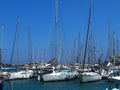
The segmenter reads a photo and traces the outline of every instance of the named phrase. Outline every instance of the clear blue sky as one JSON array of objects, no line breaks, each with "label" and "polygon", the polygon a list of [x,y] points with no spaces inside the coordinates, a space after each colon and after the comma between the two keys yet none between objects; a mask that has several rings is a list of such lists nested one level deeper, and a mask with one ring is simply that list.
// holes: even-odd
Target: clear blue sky
[{"label": "clear blue sky", "polygon": [[[54,14],[55,4],[55,0],[0,0],[0,24],[4,24],[5,28],[4,35],[4,62],[6,63],[10,61],[11,49],[13,44],[14,34],[16,29],[16,25],[18,16],[20,16],[20,20],[21,34],[22,45],[23,51],[21,48],[21,52],[25,52],[27,53],[27,32],[29,24],[31,28],[32,47],[36,48],[34,49],[41,48],[50,48],[48,44],[50,37],[49,39],[49,34],[52,26]],[[64,42],[65,48],[70,48],[72,53],[73,44],[73,40],[77,40],[78,32],[82,33],[81,34],[81,43],[85,43],[86,34],[88,21],[89,10],[90,0],[59,0],[58,18],[59,24],[59,40],[60,42],[62,28],[64,28],[65,35],[65,39]],[[94,33],[95,41],[96,45],[99,50],[102,46],[104,50],[107,50],[107,45],[108,21],[108,17],[110,17],[111,29],[111,31],[116,31],[118,39],[120,38],[120,0],[93,0],[93,4],[92,9],[93,7],[92,16],[92,28]],[[26,58],[27,58],[27,54],[26,56],[22,55]],[[52,31],[52,33],[54,32],[56,31]]]}]

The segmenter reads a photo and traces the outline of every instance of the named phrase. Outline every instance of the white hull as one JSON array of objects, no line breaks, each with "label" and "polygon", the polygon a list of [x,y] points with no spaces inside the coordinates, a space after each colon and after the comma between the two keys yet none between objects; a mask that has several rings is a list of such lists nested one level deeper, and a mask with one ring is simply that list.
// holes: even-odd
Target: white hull
[{"label": "white hull", "polygon": [[38,80],[39,80],[47,82],[48,80],[48,82],[51,81],[61,81],[68,80],[72,79],[76,77],[76,73],[75,72],[63,71],[55,71],[55,67],[52,68],[52,73],[46,74],[44,74],[38,75]]},{"label": "white hull", "polygon": [[120,76],[114,76],[116,77],[112,76],[114,77],[109,77],[108,80],[111,81],[120,81]]},{"label": "white hull", "polygon": [[38,80],[41,80],[40,77],[41,79],[42,77],[42,81],[46,81],[44,82],[49,81],[61,81],[74,79],[76,76],[76,74],[74,73],[64,71],[62,72],[55,72],[48,74],[43,74],[42,76],[38,76]]},{"label": "white hull", "polygon": [[80,81],[81,82],[85,83],[88,82],[92,82],[97,81],[102,79],[100,75],[94,72],[85,72],[81,73],[79,77]]},{"label": "white hull", "polygon": [[23,79],[28,79],[32,77],[32,72],[30,71],[18,71],[20,72],[15,72],[11,73],[9,77],[8,76],[8,80]]},{"label": "white hull", "polygon": [[42,76],[44,82],[45,81],[59,81],[67,79],[66,78],[66,76],[65,75],[61,75],[61,73],[53,73],[49,74],[46,74]]}]

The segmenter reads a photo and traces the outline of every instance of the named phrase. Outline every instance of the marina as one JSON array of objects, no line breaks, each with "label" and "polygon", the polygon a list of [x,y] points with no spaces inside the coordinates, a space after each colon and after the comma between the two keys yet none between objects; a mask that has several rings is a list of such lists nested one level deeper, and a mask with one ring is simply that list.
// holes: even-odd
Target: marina
[{"label": "marina", "polygon": [[[94,80],[98,76],[94,75],[91,76],[92,72],[94,73],[93,69],[89,69],[89,72],[84,71],[84,75],[86,72],[89,76],[90,77],[86,76],[84,80],[87,80],[81,82],[81,69],[80,69],[73,70],[73,67],[74,66],[68,66],[69,68],[62,70],[64,69],[55,69],[55,67],[53,67],[49,66],[49,67],[45,65],[44,68],[46,69],[41,69],[33,70],[35,76],[31,76],[31,78],[13,78],[15,79],[7,78],[5,77],[9,77],[3,74],[2,73],[0,74],[1,76],[3,75],[3,79],[2,77],[1,80],[1,85],[3,86],[3,90],[35,90],[49,90],[47,89],[51,88],[51,90],[83,90],[90,90],[88,89],[97,90],[109,90],[110,86],[111,88],[111,90],[115,90],[112,88],[116,88],[116,83],[117,84],[119,85],[117,87],[120,88],[119,84],[120,82],[119,76],[116,69],[111,73],[110,74],[107,78],[104,79]],[[8,74],[10,74],[16,76],[16,74],[12,73],[10,73],[13,72],[17,71],[13,69],[16,66],[13,66],[9,68],[11,69],[12,67],[12,71]],[[73,71],[75,72],[77,70],[78,74],[72,74]],[[21,77],[23,76],[19,74],[19,77]],[[112,74],[115,77],[111,77]],[[99,75],[101,75],[100,72]],[[19,68],[21,67],[20,65]],[[4,69],[6,70],[5,67]],[[39,76],[39,80],[38,78]],[[110,79],[111,78],[113,79]]]},{"label": "marina", "polygon": [[[8,3],[12,9],[6,11],[9,12],[8,16],[12,17],[13,20],[10,20],[9,24],[6,23],[7,21],[5,20],[5,24],[6,25],[2,24],[0,30],[0,90],[61,90],[120,90],[120,51],[119,38],[120,34],[118,29],[119,27],[117,20],[117,18],[114,22],[113,16],[111,20],[110,16],[106,16],[106,11],[112,11],[112,9],[107,10],[104,12],[105,6],[101,7],[104,3],[99,6],[100,1],[90,0],[75,0],[75,2],[69,1],[69,2],[60,0],[34,1],[36,2],[31,1],[23,3],[23,0],[19,1],[12,1],[11,5]],[[13,30],[13,23],[15,16],[17,16],[16,28],[17,29]],[[102,14],[105,16],[104,21],[101,17]],[[113,2],[109,3],[105,1],[107,5],[108,4],[114,4]],[[112,30],[117,26],[117,30]],[[7,3],[3,1],[5,5]],[[109,8],[115,8],[114,6]],[[99,27],[103,24],[104,26]],[[118,14],[120,12],[115,12]],[[5,17],[1,19],[0,20],[4,19]],[[99,24],[96,22],[99,21]],[[102,8],[104,9],[98,10]],[[20,15],[16,15],[19,13]],[[102,11],[103,13],[100,13]]]}]

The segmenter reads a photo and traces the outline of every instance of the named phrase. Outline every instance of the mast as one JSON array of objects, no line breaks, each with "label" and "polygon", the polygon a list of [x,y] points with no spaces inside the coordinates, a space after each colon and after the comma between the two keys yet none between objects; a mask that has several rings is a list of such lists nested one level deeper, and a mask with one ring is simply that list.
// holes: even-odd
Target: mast
[{"label": "mast", "polygon": [[34,51],[35,53],[35,49],[33,47],[32,59],[32,64],[36,63],[34,62],[35,56]]},{"label": "mast", "polygon": [[62,35],[61,48],[61,58],[63,61],[64,57],[64,28],[62,31]]},{"label": "mast", "polygon": [[111,60],[111,58],[110,58],[112,54],[112,49],[111,36],[110,23],[110,18],[108,18],[108,58],[106,59]]},{"label": "mast", "polygon": [[92,60],[94,65],[95,63],[96,65],[96,55],[97,51],[96,53],[97,49],[96,51],[95,39],[93,31],[92,34],[92,40],[93,38],[92,42],[93,40],[92,45],[92,49],[93,47],[92,54],[93,52],[92,56],[93,60]]},{"label": "mast", "polygon": [[3,48],[4,44],[4,25],[2,23],[1,28],[1,43],[0,56],[0,69],[2,67],[3,59],[3,50],[4,46]]},{"label": "mast", "polygon": [[86,38],[85,47],[84,55],[83,60],[83,69],[84,67],[86,58],[87,50],[88,42],[90,31],[91,20],[92,10],[92,0],[90,0],[90,9],[88,21],[88,25]]},{"label": "mast", "polygon": [[91,61],[91,52],[90,48],[91,50],[90,39],[89,37],[88,48],[88,69]]},{"label": "mast", "polygon": [[[92,31],[92,28],[90,27],[90,63],[91,65],[93,64],[93,31]],[[92,25],[91,25],[92,26]]]},{"label": "mast", "polygon": [[75,53],[76,51],[76,43],[74,39],[73,44],[73,58],[72,62],[73,64],[76,57]]},{"label": "mast", "polygon": [[20,17],[18,17],[18,21],[17,32],[17,64],[18,66],[19,56],[19,41],[20,29]]},{"label": "mast", "polygon": [[28,62],[32,62],[32,58],[33,60],[32,55],[33,57],[32,50],[31,38],[30,27],[29,25],[28,30]]},{"label": "mast", "polygon": [[116,55],[116,34],[117,33],[113,32],[113,55]]},{"label": "mast", "polygon": [[97,63],[96,62],[96,47],[94,46],[93,48],[94,60],[93,64]]},{"label": "mast", "polygon": [[117,33],[113,32],[113,52],[114,60],[114,64],[115,66],[115,62],[116,50],[116,34]]},{"label": "mast", "polygon": [[57,64],[59,62],[58,59],[58,53],[57,55],[58,51],[57,49],[58,49],[57,45],[58,47],[58,0],[56,0],[56,16],[55,20],[56,24],[55,22],[56,29],[56,33],[55,44],[55,57],[57,61]]},{"label": "mast", "polygon": [[51,58],[55,57],[55,44],[56,43],[52,42],[52,51],[51,55],[52,53]]},{"label": "mast", "polygon": [[76,59],[76,63],[79,63],[79,58],[81,57],[80,52],[80,31],[78,34],[78,54]]},{"label": "mast", "polygon": [[[16,44],[20,43],[17,41],[16,43],[16,40],[20,39],[18,38],[20,29],[20,17],[18,17],[16,30],[15,32],[13,44],[12,49],[10,60],[10,64],[12,64],[13,54],[14,54],[15,44],[18,43]],[[18,63],[18,49],[19,49],[17,44],[17,65]]]},{"label": "mast", "polygon": [[46,49],[47,48],[43,49],[43,64],[45,62],[46,58]]},{"label": "mast", "polygon": [[44,51],[42,49],[42,54],[41,59],[42,57],[41,62],[43,63],[44,58],[43,60],[44,56]]},{"label": "mast", "polygon": [[117,56],[119,53],[119,40],[117,38]]}]

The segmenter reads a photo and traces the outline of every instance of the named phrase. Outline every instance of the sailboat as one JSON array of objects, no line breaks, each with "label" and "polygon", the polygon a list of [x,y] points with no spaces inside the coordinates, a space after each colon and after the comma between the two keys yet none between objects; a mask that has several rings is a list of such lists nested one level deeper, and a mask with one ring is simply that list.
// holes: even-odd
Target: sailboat
[{"label": "sailboat", "polygon": [[120,67],[116,66],[116,60],[119,60],[119,54],[117,53],[116,55],[116,49],[117,51],[116,44],[116,35],[114,31],[113,34],[113,66],[111,66],[111,69],[109,68],[110,69],[112,73],[109,75],[108,80],[109,81],[120,81],[120,73],[119,68]]},{"label": "sailboat", "polygon": [[[79,78],[80,82],[84,83],[97,81],[102,79],[99,73],[91,71],[90,69],[90,65],[89,64],[87,65],[88,67],[87,66],[88,70],[86,71],[84,71],[85,69],[85,62],[86,58],[87,54],[86,56],[87,50],[87,48],[91,48],[87,46],[89,46],[88,43],[89,45],[88,40],[90,37],[90,31],[91,17],[91,10],[92,12],[91,8],[92,0],[90,3],[90,10],[88,24],[87,34],[86,38],[85,49],[83,61],[83,67],[81,68],[83,68],[83,72],[80,72],[79,74]],[[89,56],[89,52],[90,52],[88,49],[88,60],[90,58]]]},{"label": "sailboat", "polygon": [[[58,15],[57,11],[58,13],[58,0],[56,0],[56,40],[55,45],[56,43],[55,48],[55,58],[54,58],[50,61],[56,61],[56,64],[58,65],[53,65],[52,68],[51,66],[52,72],[46,74],[46,73],[41,75],[40,78],[42,79],[38,79],[44,81],[44,82],[51,81],[61,81],[73,79],[75,76],[75,74],[69,71],[65,71],[61,70],[60,69],[61,66],[57,64],[59,64],[59,61],[57,60],[60,59],[60,55],[59,54],[59,58],[58,57],[57,52],[57,41],[58,27],[58,19],[57,21],[58,17],[57,15]],[[61,55],[61,51],[60,49],[60,53]],[[62,43],[62,41],[60,42]],[[62,46],[62,44],[60,45]]]},{"label": "sailboat", "polygon": [[[18,70],[18,65],[16,66],[17,70],[18,71],[9,73],[9,76],[4,79],[9,80],[23,79],[27,79],[31,77],[31,72],[29,70],[23,71],[25,70]],[[12,61],[14,50],[15,45],[16,41],[17,39],[18,40],[20,25],[20,17],[18,17],[17,25],[17,29],[16,29],[14,41],[12,49],[11,60],[10,58],[10,63],[11,65]],[[17,51],[17,65],[18,63],[18,50]],[[17,50],[18,49],[18,45],[17,46]],[[19,43],[18,42],[17,40],[17,44]]]},{"label": "sailboat", "polygon": [[72,72],[64,71],[54,70],[57,68],[53,67],[50,69],[52,69],[52,73],[50,73],[42,75],[42,79],[41,80],[45,82],[48,82],[53,81],[51,82],[56,81],[64,81],[73,79],[75,76]]}]

